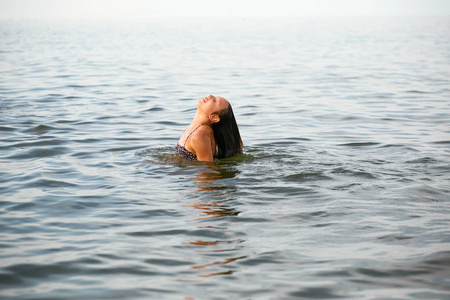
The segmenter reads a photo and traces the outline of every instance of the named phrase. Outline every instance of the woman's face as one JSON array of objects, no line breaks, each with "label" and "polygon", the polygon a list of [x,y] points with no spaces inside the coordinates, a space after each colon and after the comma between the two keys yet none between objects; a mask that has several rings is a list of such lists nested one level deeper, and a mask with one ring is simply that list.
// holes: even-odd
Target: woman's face
[{"label": "woman's face", "polygon": [[229,104],[227,100],[225,98],[221,97],[216,97],[212,95],[210,95],[198,101],[198,109],[206,115],[210,116],[209,115],[220,112],[220,111],[228,108]]}]

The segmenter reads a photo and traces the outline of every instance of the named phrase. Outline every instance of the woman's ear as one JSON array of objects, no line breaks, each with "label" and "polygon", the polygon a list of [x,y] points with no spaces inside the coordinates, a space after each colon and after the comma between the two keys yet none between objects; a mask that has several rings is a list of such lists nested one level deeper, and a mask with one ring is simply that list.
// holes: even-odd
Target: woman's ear
[{"label": "woman's ear", "polygon": [[220,118],[218,114],[214,113],[212,114],[211,115],[210,113],[209,118],[212,123],[216,123],[220,121]]}]

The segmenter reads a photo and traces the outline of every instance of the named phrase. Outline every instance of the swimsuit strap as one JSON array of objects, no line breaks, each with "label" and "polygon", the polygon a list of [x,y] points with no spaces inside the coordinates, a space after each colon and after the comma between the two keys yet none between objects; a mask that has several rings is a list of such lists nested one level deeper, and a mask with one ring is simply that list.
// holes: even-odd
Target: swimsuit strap
[{"label": "swimsuit strap", "polygon": [[201,124],[198,126],[192,131],[191,132],[187,137],[185,140],[185,142],[183,146],[184,148],[188,139],[192,134],[193,133],[201,126],[206,124]]}]

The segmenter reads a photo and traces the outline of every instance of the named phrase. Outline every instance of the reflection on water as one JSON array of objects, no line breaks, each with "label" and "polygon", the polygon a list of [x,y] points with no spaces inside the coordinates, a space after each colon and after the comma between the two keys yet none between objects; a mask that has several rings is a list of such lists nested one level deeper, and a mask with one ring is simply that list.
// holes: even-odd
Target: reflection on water
[{"label": "reflection on water", "polygon": [[[240,259],[246,258],[248,256],[243,256],[239,257],[226,259],[222,261],[219,261],[203,265],[195,266],[191,268],[195,269],[201,269],[206,268],[210,266],[217,265],[222,265],[230,263]],[[209,277],[219,275],[227,275],[232,274],[235,272],[231,270],[227,271],[220,272],[204,275],[197,275],[200,277]]]},{"label": "reflection on water", "polygon": [[[191,178],[193,184],[196,188],[193,192],[195,196],[186,207],[191,207],[198,211],[198,215],[194,217],[189,221],[200,222],[197,229],[210,230],[214,237],[217,230],[226,232],[232,230],[230,222],[222,223],[218,227],[216,223],[222,218],[237,216],[241,212],[232,206],[233,198],[226,197],[231,193],[236,192],[236,187],[227,185],[223,180],[233,178],[240,172],[237,170],[229,167],[225,168],[215,163],[205,163],[203,168]],[[211,270],[214,266],[221,268],[236,261],[248,257],[244,255],[235,257],[231,255],[237,252],[241,253],[243,248],[242,244],[246,241],[242,239],[233,240],[225,239],[201,240],[197,239],[188,241],[184,244],[194,246],[193,251],[201,255],[200,260],[213,261],[192,266],[191,269],[203,271],[196,276],[204,278],[221,275],[230,275],[234,273],[234,270],[217,271],[217,269]],[[220,253],[220,257],[216,256]]]},{"label": "reflection on water", "polygon": [[196,203],[189,205],[201,211],[201,216],[193,220],[203,220],[222,217],[227,216],[238,215],[239,211],[232,207],[230,207],[225,203],[233,199],[226,200],[214,201],[207,203],[203,203],[200,201]]}]

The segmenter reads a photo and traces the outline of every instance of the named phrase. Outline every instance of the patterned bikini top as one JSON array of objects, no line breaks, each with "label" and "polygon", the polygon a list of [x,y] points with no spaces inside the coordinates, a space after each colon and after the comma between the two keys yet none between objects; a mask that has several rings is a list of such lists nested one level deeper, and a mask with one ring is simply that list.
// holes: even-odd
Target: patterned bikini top
[{"label": "patterned bikini top", "polygon": [[177,143],[176,149],[178,153],[179,156],[184,159],[191,161],[195,161],[197,160],[197,156],[193,153],[189,151],[185,148],[186,143],[188,139],[200,126],[204,125],[205,124],[200,124],[202,125],[197,126],[188,136],[185,141],[183,146],[182,146]]}]

